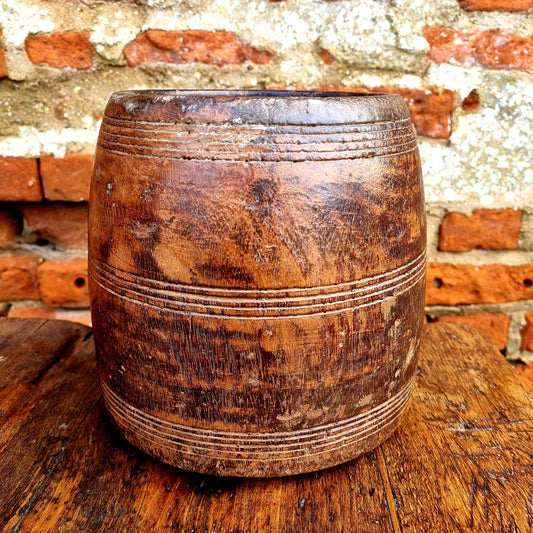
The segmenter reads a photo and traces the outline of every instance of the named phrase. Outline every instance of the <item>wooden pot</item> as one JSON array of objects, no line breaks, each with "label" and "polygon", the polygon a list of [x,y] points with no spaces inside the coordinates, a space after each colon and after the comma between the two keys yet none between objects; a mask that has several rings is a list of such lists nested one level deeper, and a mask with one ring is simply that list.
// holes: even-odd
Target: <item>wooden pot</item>
[{"label": "wooden pot", "polygon": [[110,418],[131,443],[161,460],[182,468],[208,474],[270,477],[314,471],[346,461],[377,446],[392,433],[408,403],[413,387],[423,317],[425,256],[425,211],[419,158],[414,130],[404,103],[398,95],[344,93],[128,91],[111,95],[99,134],[90,199],[89,269],[93,324],[102,393]]}]

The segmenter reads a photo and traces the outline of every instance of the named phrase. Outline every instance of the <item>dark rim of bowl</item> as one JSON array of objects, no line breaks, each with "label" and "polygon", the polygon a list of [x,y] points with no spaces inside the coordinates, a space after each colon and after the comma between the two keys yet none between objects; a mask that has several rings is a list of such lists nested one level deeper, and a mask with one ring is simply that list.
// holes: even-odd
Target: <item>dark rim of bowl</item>
[{"label": "dark rim of bowl", "polygon": [[185,90],[163,89],[144,89],[142,90],[135,90],[119,91],[113,94],[124,96],[130,95],[157,96],[178,96],[189,97],[191,96],[245,98],[265,98],[309,97],[314,97],[323,98],[332,97],[336,98],[343,97],[379,97],[390,96],[396,93],[365,92],[348,90],[344,91],[310,90]]}]

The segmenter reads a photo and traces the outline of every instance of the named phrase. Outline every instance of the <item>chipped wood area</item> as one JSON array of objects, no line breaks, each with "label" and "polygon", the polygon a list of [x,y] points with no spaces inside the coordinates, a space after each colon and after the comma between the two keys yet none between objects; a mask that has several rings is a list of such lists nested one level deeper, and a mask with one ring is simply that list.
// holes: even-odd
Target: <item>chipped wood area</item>
[{"label": "chipped wood area", "polygon": [[430,324],[424,332],[415,398],[398,431],[376,450],[346,464],[317,473],[269,480],[217,478],[184,472],[155,461],[127,444],[112,428],[103,409],[96,380],[93,342],[88,327],[59,321],[2,319],[0,325],[0,529],[4,531],[238,531],[456,532],[527,532],[533,529],[533,400],[494,346],[474,328],[457,324]]}]

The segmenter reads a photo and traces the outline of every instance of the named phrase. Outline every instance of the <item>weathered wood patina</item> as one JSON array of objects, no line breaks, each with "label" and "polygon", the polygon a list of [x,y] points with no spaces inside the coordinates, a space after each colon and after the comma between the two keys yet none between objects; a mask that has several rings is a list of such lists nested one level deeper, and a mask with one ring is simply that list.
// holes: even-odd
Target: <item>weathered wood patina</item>
[{"label": "weathered wood patina", "polygon": [[129,91],[112,95],[102,123],[95,160],[90,202],[89,245],[89,279],[95,340],[104,401],[117,426],[131,443],[167,463],[207,474],[271,477],[312,471],[343,462],[375,447],[395,429],[412,393],[423,318],[426,234],[423,189],[415,132],[403,100],[395,94],[239,91]]}]

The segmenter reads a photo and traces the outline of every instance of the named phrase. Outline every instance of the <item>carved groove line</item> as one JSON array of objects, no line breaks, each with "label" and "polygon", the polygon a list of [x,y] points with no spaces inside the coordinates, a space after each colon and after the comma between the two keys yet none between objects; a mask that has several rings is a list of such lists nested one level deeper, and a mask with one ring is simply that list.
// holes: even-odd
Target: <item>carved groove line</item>
[{"label": "carved groove line", "polygon": [[278,144],[285,145],[296,145],[309,144],[314,145],[352,143],[366,141],[389,141],[407,137],[411,138],[413,133],[412,125],[394,129],[358,130],[350,129],[334,132],[330,131],[306,133],[299,132],[289,133],[283,131],[253,130],[241,128],[237,129],[213,131],[209,129],[204,131],[198,131],[186,129],[160,129],[148,130],[144,128],[118,127],[112,126],[104,122],[100,130],[105,136],[114,139],[122,138],[126,140],[148,140],[156,143],[167,142],[180,142],[180,144],[201,144],[206,141],[221,145],[237,144],[243,142],[274,147]]},{"label": "carved groove line", "polygon": [[285,309],[308,309],[319,308],[324,311],[324,306],[354,302],[368,298],[372,298],[400,288],[415,279],[425,269],[422,263],[415,269],[399,275],[393,280],[372,286],[334,294],[324,295],[317,295],[306,298],[296,297],[279,299],[238,299],[205,297],[197,295],[192,296],[186,293],[181,293],[171,289],[157,290],[132,282],[121,280],[117,283],[117,278],[104,271],[93,265],[93,278],[101,284],[116,291],[122,291],[124,295],[141,296],[171,305],[177,303],[181,306],[190,306],[197,309],[216,309],[230,312],[234,310],[256,312],[271,309],[278,311]]},{"label": "carved groove line", "polygon": [[240,161],[245,160],[278,161],[335,160],[394,155],[411,152],[416,148],[416,138],[413,126],[409,119],[379,123],[304,126],[298,125],[279,126],[239,124],[222,125],[155,123],[122,120],[104,117],[97,145],[108,152],[152,158]]},{"label": "carved groove line", "polygon": [[312,456],[350,446],[379,432],[399,418],[407,406],[412,393],[415,381],[413,377],[407,385],[394,396],[381,404],[364,413],[342,421],[300,430],[268,433],[248,433],[226,432],[186,426],[161,419],[140,410],[121,399],[104,381],[101,382],[103,398],[110,413],[120,428],[142,435],[147,440],[176,453],[194,455],[206,453],[211,457],[215,454],[220,458],[243,460],[269,460],[268,455],[272,454],[272,461],[278,461],[280,456],[294,457],[299,455]]},{"label": "carved groove line", "polygon": [[349,309],[356,309],[379,303],[405,292],[422,280],[425,272],[425,261],[422,260],[409,269],[391,279],[363,287],[331,294],[315,294],[305,297],[249,298],[243,299],[238,291],[233,292],[235,296],[217,297],[191,294],[177,286],[170,284],[163,290],[147,286],[142,280],[129,281],[120,278],[114,273],[105,270],[92,260],[89,265],[89,275],[100,287],[110,293],[133,302],[180,313],[198,316],[216,316],[220,318],[230,318],[255,319],[312,316],[334,313]]},{"label": "carved groove line", "polygon": [[238,128],[242,129],[247,128],[251,130],[261,130],[304,133],[310,133],[318,131],[323,131],[328,132],[332,130],[337,131],[367,131],[392,130],[402,127],[412,125],[411,119],[407,118],[395,120],[383,121],[375,121],[364,123],[353,123],[303,124],[287,124],[243,123],[234,122],[232,123],[192,123],[179,120],[175,122],[167,122],[149,121],[125,118],[126,117],[118,118],[107,115],[103,117],[103,123],[107,123],[121,127],[135,129],[140,125],[146,126],[149,131],[159,131],[162,127],[174,130],[186,128],[192,130],[226,130]]},{"label": "carved groove line", "polygon": [[[359,442],[370,439],[374,434],[386,432],[389,427],[397,422],[404,411],[398,413],[394,413],[389,417],[381,422],[380,426],[376,427],[374,431],[363,434],[357,438],[348,441],[344,440],[341,444],[335,443],[328,447],[317,451],[312,451],[312,446],[308,445],[304,448],[292,453],[275,450],[253,454],[246,451],[232,455],[220,453],[217,448],[204,449],[181,446],[174,444],[169,444],[167,440],[153,438],[153,434],[149,433],[145,429],[135,426],[132,430],[143,434],[144,439],[150,442],[156,442],[159,448],[168,450],[173,454],[177,453],[182,456],[188,455],[196,459],[200,455],[208,455],[210,459],[227,460],[233,461],[239,463],[253,462],[272,463],[279,465],[280,460],[289,460],[300,457],[305,458],[317,457],[334,452],[338,452],[344,448],[350,447],[353,448]],[[276,457],[269,457],[267,453],[274,455]],[[143,447],[141,443],[138,447]]]},{"label": "carved groove line", "polygon": [[[321,316],[341,313],[346,311],[360,309],[386,302],[391,297],[388,296],[383,298],[356,305],[347,306],[347,307],[330,310],[318,311],[313,313],[299,314],[267,315],[255,316],[216,314],[186,311],[176,308],[168,308],[164,311],[189,316],[202,317],[202,318],[215,316],[219,319],[260,320],[274,320],[286,318],[303,318],[313,316]],[[131,303],[148,307],[161,312],[161,306],[157,305],[138,299],[125,296],[114,291],[93,278],[94,281],[103,289],[115,296]],[[395,291],[392,296],[396,297],[410,290],[419,283],[424,281],[424,276],[425,272],[423,272],[417,279],[402,290]]]},{"label": "carved groove line", "polygon": [[322,296],[344,291],[351,291],[362,287],[369,288],[386,281],[393,280],[399,275],[416,268],[421,264],[425,264],[426,253],[424,249],[421,253],[406,263],[400,266],[382,273],[353,281],[318,286],[269,289],[255,288],[251,289],[228,287],[217,287],[177,283],[149,278],[123,270],[109,264],[93,256],[89,258],[90,263],[108,272],[114,276],[154,288],[169,290],[208,297],[224,297],[238,300],[244,297],[247,301],[251,298],[278,298],[312,296]]},{"label": "carved groove line", "polygon": [[[149,150],[162,153],[186,155],[196,155],[200,152],[215,154],[219,157],[235,157],[235,146],[239,149],[262,147],[267,148],[262,151],[253,152],[249,150],[245,155],[261,156],[265,158],[273,158],[282,154],[293,155],[303,154],[310,155],[336,155],[340,153],[356,154],[365,152],[382,153],[391,153],[406,147],[415,146],[416,142],[411,139],[404,142],[391,143],[380,139],[376,141],[367,139],[363,142],[345,142],[339,147],[328,151],[328,144],[324,143],[317,147],[307,144],[279,144],[275,145],[263,143],[250,143],[242,142],[238,143],[210,144],[208,140],[203,144],[194,143],[192,149],[186,144],[179,141],[169,141],[163,140],[153,141],[153,144],[142,144],[131,142],[127,143],[116,140],[107,141],[105,132],[99,140],[101,146],[113,149],[124,148],[134,148],[140,150]],[[134,141],[145,141],[150,139],[135,138]],[[230,150],[224,151],[219,148],[225,148]],[[177,147],[168,146],[172,143]],[[125,140],[122,136],[120,140]],[[304,149],[309,146],[309,150]]]},{"label": "carved groove line", "polygon": [[217,445],[222,445],[232,448],[240,447],[236,440],[249,442],[255,444],[264,444],[289,443],[294,441],[294,445],[298,445],[308,438],[316,442],[318,437],[327,440],[330,436],[344,434],[353,429],[354,423],[358,426],[365,426],[381,416],[386,412],[403,403],[406,398],[411,394],[415,380],[414,375],[395,395],[378,405],[362,413],[347,419],[293,431],[265,432],[252,433],[216,430],[190,426],[166,420],[143,411],[123,400],[106,382],[102,379],[103,394],[124,413],[129,413],[148,424],[155,424],[162,430],[171,430],[177,433],[183,432],[183,436],[192,438],[191,442],[216,441]]},{"label": "carved groove line", "polygon": [[[269,151],[261,152],[241,151],[239,146],[236,146],[236,150],[228,152],[222,152],[211,150],[200,150],[192,152],[169,149],[157,149],[149,146],[129,145],[125,147],[117,142],[107,145],[100,139],[97,146],[108,152],[120,155],[129,155],[153,159],[198,160],[239,162],[237,161],[271,161],[275,162],[288,161],[298,162],[315,161],[327,161],[361,159],[375,157],[396,156],[413,152],[417,148],[416,140],[396,145],[392,145],[385,149],[375,148],[356,150],[341,150],[328,152],[322,151],[308,152],[304,151],[276,152]],[[122,149],[127,147],[131,150]]]},{"label": "carved groove line", "polygon": [[[205,138],[204,143],[170,139],[153,139],[142,137],[114,136],[101,130],[99,142],[103,146],[124,148],[149,149],[162,152],[185,154],[191,154],[200,151],[215,153],[219,156],[229,157],[235,154],[235,147],[241,149],[262,148],[253,155],[273,156],[285,153],[290,154],[318,154],[322,155],[335,154],[342,152],[358,153],[373,150],[379,150],[385,153],[393,149],[397,150],[417,143],[412,139],[391,141],[391,139],[375,138],[365,138],[358,141],[350,140],[341,140],[333,142],[322,142],[316,146],[311,143],[287,143],[257,142],[251,139],[242,140],[232,139],[226,142],[216,142]],[[146,141],[152,144],[141,144]]]}]

